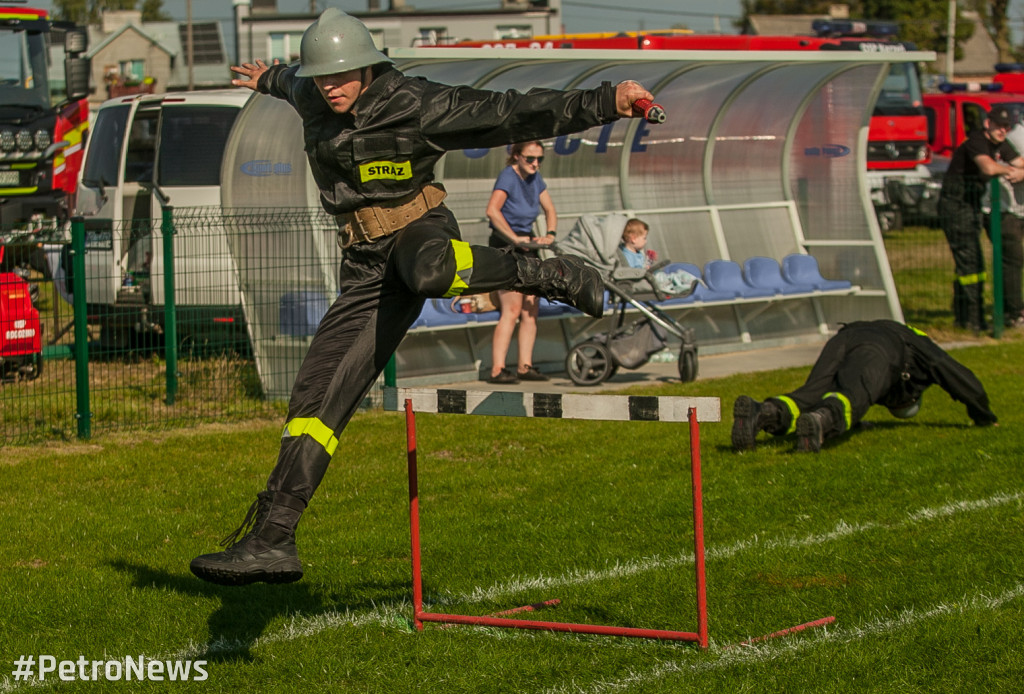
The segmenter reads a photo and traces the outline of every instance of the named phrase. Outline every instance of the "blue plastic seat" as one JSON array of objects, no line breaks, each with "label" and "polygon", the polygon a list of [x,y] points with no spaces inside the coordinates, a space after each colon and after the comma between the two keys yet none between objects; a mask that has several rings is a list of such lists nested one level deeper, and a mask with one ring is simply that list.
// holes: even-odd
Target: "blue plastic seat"
[{"label": "blue plastic seat", "polygon": [[296,337],[309,336],[315,334],[317,327],[329,308],[329,301],[321,292],[311,291],[294,291],[281,295],[279,303],[279,328],[281,334]]},{"label": "blue plastic seat", "polygon": [[465,324],[470,321],[471,314],[464,314],[453,311],[450,306],[450,300],[438,299],[428,299],[425,303],[420,315],[412,325],[410,329],[425,328],[432,328],[442,326]]},{"label": "blue plastic seat", "polygon": [[776,294],[785,295],[801,293],[810,293],[816,289],[813,285],[787,281],[783,276],[778,262],[772,258],[755,256],[745,260],[743,265],[744,275],[749,283],[753,286],[762,289],[772,290]]},{"label": "blue plastic seat", "polygon": [[744,277],[742,268],[738,263],[728,260],[711,260],[704,266],[704,279],[709,289],[717,293],[726,294],[731,298],[761,298],[775,296],[775,290],[755,287],[748,283]]},{"label": "blue plastic seat", "polygon": [[833,280],[825,279],[821,274],[818,262],[814,256],[803,254],[791,254],[783,258],[781,271],[784,278],[791,283],[809,285],[820,291],[848,289],[852,287],[852,282],[845,280]]},{"label": "blue plastic seat", "polygon": [[551,316],[558,316],[568,313],[577,312],[574,308],[564,303],[556,301],[551,301],[544,297],[540,297],[538,303],[538,317]]}]

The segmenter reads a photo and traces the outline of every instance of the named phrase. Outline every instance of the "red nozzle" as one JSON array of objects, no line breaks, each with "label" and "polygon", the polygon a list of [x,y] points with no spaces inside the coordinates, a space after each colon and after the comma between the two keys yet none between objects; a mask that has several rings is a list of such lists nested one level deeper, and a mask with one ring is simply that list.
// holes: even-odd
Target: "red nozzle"
[{"label": "red nozzle", "polygon": [[664,123],[667,119],[666,112],[662,106],[647,99],[637,99],[632,105],[634,112],[640,114],[650,123]]}]

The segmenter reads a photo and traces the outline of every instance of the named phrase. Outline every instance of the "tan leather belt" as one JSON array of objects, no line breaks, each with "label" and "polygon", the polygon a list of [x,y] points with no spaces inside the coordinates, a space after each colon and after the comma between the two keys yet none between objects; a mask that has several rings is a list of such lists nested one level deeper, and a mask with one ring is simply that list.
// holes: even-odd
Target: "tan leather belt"
[{"label": "tan leather belt", "polygon": [[339,243],[343,249],[355,243],[362,243],[393,234],[440,205],[448,194],[440,183],[432,183],[425,186],[411,199],[402,202],[363,207],[353,212],[338,215],[337,219],[342,225],[339,231]]}]

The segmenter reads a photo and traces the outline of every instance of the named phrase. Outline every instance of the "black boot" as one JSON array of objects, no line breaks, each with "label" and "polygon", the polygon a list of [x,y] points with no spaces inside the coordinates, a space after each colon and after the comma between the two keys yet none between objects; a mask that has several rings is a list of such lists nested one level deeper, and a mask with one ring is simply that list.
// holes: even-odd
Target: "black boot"
[{"label": "black boot", "polygon": [[603,314],[604,306],[604,286],[597,270],[589,266],[580,258],[570,255],[558,256],[544,260],[516,254],[516,279],[510,289],[521,293],[540,296],[570,304],[587,314],[599,319]]},{"label": "black boot", "polygon": [[259,493],[240,527],[220,543],[228,548],[221,552],[203,555],[195,558],[190,565],[191,572],[201,579],[221,585],[245,585],[256,582],[277,583],[289,583],[299,580],[303,574],[295,543],[295,530],[306,504],[301,499],[285,493],[264,491]]},{"label": "black boot", "polygon": [[796,452],[819,452],[827,435],[834,427],[833,412],[825,406],[800,415],[796,423],[797,447]]},{"label": "black boot", "polygon": [[734,404],[733,416],[732,443],[735,450],[739,451],[753,449],[756,444],[756,437],[759,431],[777,429],[780,416],[779,407],[771,400],[761,403],[747,396],[743,395],[738,397]]}]

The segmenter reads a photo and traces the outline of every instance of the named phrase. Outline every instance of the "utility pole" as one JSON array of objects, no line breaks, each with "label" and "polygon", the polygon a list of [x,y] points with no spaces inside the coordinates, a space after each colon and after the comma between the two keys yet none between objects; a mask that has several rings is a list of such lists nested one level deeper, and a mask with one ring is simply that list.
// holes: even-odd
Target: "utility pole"
[{"label": "utility pole", "polygon": [[956,0],[949,0],[948,7],[947,29],[946,62],[946,81],[952,84],[954,77],[955,43],[956,17],[957,9]]},{"label": "utility pole", "polygon": [[186,49],[188,65],[188,91],[194,90],[194,60],[193,37],[192,4],[192,0],[187,0],[187,20],[186,43]]}]

